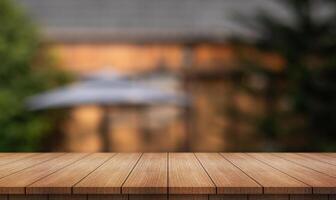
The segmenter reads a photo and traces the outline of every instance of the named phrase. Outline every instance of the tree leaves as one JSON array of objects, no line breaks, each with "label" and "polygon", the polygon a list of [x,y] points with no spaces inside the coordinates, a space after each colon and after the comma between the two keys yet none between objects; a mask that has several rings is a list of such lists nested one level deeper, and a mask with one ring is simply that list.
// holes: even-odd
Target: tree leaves
[{"label": "tree leaves", "polygon": [[[68,81],[67,75],[57,70],[55,70],[47,57],[46,50],[41,47],[36,28],[31,23],[21,10],[14,5],[10,0],[0,0],[0,96],[0,151],[29,151],[40,150],[43,145],[41,139],[49,134],[54,129],[56,117],[47,113],[32,113],[27,110],[24,103],[26,97],[45,90],[54,86],[54,87]],[[36,62],[41,66],[36,66],[35,61],[37,59],[43,62]]]}]

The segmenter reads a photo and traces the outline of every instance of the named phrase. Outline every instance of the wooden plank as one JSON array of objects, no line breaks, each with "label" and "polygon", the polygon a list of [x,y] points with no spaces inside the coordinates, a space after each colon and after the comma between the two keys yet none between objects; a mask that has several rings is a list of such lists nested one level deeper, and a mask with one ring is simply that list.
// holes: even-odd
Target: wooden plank
[{"label": "wooden plank", "polygon": [[78,194],[120,194],[122,185],[139,159],[141,155],[140,153],[119,153],[113,157],[92,173],[77,184],[73,188],[73,193]]},{"label": "wooden plank", "polygon": [[277,156],[270,154],[257,154],[255,153],[251,155],[265,163],[303,182],[313,187],[313,192],[320,194],[331,194],[336,193],[336,179],[324,174],[308,168],[302,166]]},{"label": "wooden plank", "polygon": [[295,163],[305,167],[308,168],[315,170],[328,175],[331,176],[336,177],[336,166],[333,165],[328,163],[323,162],[304,156],[296,154],[290,153],[280,153],[276,154],[273,154]]},{"label": "wooden plank", "polygon": [[87,200],[87,196],[85,195],[49,195],[49,196],[48,200]]},{"label": "wooden plank", "polygon": [[176,195],[172,194],[174,195],[169,195],[169,200],[208,200],[209,196],[208,198],[208,195],[204,195],[200,194],[202,195],[197,194],[193,195],[188,194],[186,195]]},{"label": "wooden plank", "polygon": [[48,200],[48,196],[46,195],[28,195],[30,196],[22,195],[9,195],[9,200]]},{"label": "wooden plank", "polygon": [[31,157],[25,158],[21,160],[18,160],[2,166],[0,168],[0,178],[2,178],[10,175],[22,170],[36,165],[52,159],[60,156],[64,154],[65,153],[45,153],[43,154],[37,154]]},{"label": "wooden plank", "polygon": [[209,198],[209,200],[248,200],[248,196],[246,195],[210,195]]},{"label": "wooden plank", "polygon": [[198,161],[194,154],[190,153],[169,153],[169,168],[168,166],[169,174],[169,193],[172,194],[212,194],[216,193],[216,189],[214,184],[209,177],[206,172]]},{"label": "wooden plank", "polygon": [[0,194],[25,194],[25,187],[42,178],[57,171],[58,170],[82,158],[88,154],[80,153],[69,153],[52,159],[34,166],[21,171],[1,179],[0,180]]},{"label": "wooden plank", "polygon": [[264,194],[266,195],[249,195],[248,200],[289,200],[289,195],[270,195]]},{"label": "wooden plank", "polygon": [[88,195],[88,200],[129,200],[128,197],[128,195]]},{"label": "wooden plank", "polygon": [[168,196],[166,195],[155,194],[151,195],[143,195],[139,194],[141,195],[129,195],[129,200],[167,200],[168,198]]},{"label": "wooden plank", "polygon": [[196,153],[196,156],[199,160],[211,178],[214,182],[217,188],[217,193],[220,194],[258,194],[262,193],[262,187],[252,179],[249,177],[238,168],[228,161],[223,158],[220,154],[216,153]]},{"label": "wooden plank", "polygon": [[290,200],[328,200],[328,195],[290,195]]},{"label": "wooden plank", "polygon": [[[301,200],[305,199],[330,200],[335,199],[336,189],[336,177],[332,177],[336,167],[332,162],[336,159],[332,154],[309,154],[305,153],[283,154],[266,153],[262,154],[251,153],[247,154],[239,153],[235,154],[199,153],[171,153],[167,158],[167,153],[128,154],[107,154],[103,153],[91,154],[42,154],[36,153],[30,155],[26,154],[18,160],[13,160],[6,164],[0,166],[0,172],[3,176],[0,180],[0,194],[11,194],[0,196],[0,200],[19,199],[48,199],[47,194],[50,194],[49,199],[91,199],[135,200],[168,199],[168,192],[170,200],[207,199],[215,200],[260,199],[282,199]],[[265,195],[249,194],[245,184],[250,188],[252,183],[259,188],[264,187]],[[45,195],[22,195],[36,189],[41,187]],[[0,154],[0,160],[16,155],[21,156],[19,153]],[[75,193],[77,185],[83,195],[71,195],[71,187]],[[243,194],[239,195],[228,194],[233,191]],[[223,189],[225,194],[216,194],[216,188],[218,193]],[[80,186],[87,180],[89,185]],[[64,192],[69,195],[57,195]]]},{"label": "wooden plank", "polygon": [[136,166],[122,187],[122,193],[129,194],[167,194],[168,180],[167,174],[168,172],[168,164],[167,159],[168,153],[145,153],[141,158]]},{"label": "wooden plank", "polygon": [[14,162],[18,160],[19,160],[33,156],[38,154],[34,153],[6,153],[2,153],[0,159],[0,166]]},{"label": "wooden plank", "polygon": [[113,153],[94,153],[58,171],[30,185],[26,189],[26,193],[29,194],[71,194],[72,190],[72,186],[73,186],[97,168],[114,155]]},{"label": "wooden plank", "polygon": [[324,155],[336,158],[336,153],[323,153]]},{"label": "wooden plank", "polygon": [[328,163],[334,165],[336,165],[336,158],[329,156],[326,155],[321,153],[296,153],[299,155],[305,156],[313,159],[318,160],[322,162]]},{"label": "wooden plank", "polygon": [[238,167],[255,180],[264,187],[264,193],[267,194],[308,194],[312,193],[311,187],[295,179],[284,173],[279,171],[268,165],[246,154],[240,153],[222,153],[222,155],[236,166]]}]

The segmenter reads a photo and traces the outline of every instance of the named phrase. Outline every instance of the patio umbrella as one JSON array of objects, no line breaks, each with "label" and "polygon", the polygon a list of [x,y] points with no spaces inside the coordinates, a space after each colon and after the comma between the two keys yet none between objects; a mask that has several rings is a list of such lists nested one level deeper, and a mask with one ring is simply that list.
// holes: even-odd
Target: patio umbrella
[{"label": "patio umbrella", "polygon": [[83,78],[82,80],[77,83],[33,96],[27,99],[27,105],[29,109],[36,110],[56,108],[73,107],[88,104],[96,104],[102,106],[104,110],[104,115],[100,127],[100,131],[103,142],[103,151],[108,151],[110,146],[110,141],[108,137],[108,128],[110,121],[108,115],[110,106],[115,106],[119,107],[122,106],[142,108],[144,107],[156,105],[165,105],[184,106],[188,105],[188,99],[183,95],[172,92],[165,91],[128,80],[121,76],[116,76],[115,74],[100,72]]}]

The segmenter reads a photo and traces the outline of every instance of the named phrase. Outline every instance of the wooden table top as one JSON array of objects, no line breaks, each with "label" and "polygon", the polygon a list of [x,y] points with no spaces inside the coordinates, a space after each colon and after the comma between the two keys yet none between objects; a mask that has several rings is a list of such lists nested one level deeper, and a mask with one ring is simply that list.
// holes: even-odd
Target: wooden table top
[{"label": "wooden table top", "polygon": [[0,153],[0,194],[336,194],[336,153],[142,153],[34,153]]}]

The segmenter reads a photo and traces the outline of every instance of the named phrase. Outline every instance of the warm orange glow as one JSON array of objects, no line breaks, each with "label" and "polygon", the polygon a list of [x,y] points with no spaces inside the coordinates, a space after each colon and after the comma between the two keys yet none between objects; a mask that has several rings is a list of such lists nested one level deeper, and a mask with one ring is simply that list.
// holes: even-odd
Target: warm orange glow
[{"label": "warm orange glow", "polygon": [[230,68],[234,66],[235,61],[236,57],[234,51],[232,47],[228,45],[219,45],[205,44],[201,44],[195,48],[195,56],[194,61],[198,68],[206,68],[221,67]]},{"label": "warm orange glow", "polygon": [[94,71],[100,68],[109,68],[124,72],[137,72],[153,70],[159,66],[164,66],[170,69],[174,70],[178,69],[181,65],[183,57],[181,46],[173,44],[169,45],[142,45],[120,44],[84,44],[56,44],[52,46],[52,50],[56,53],[60,61],[60,66],[67,70],[80,73]]}]

